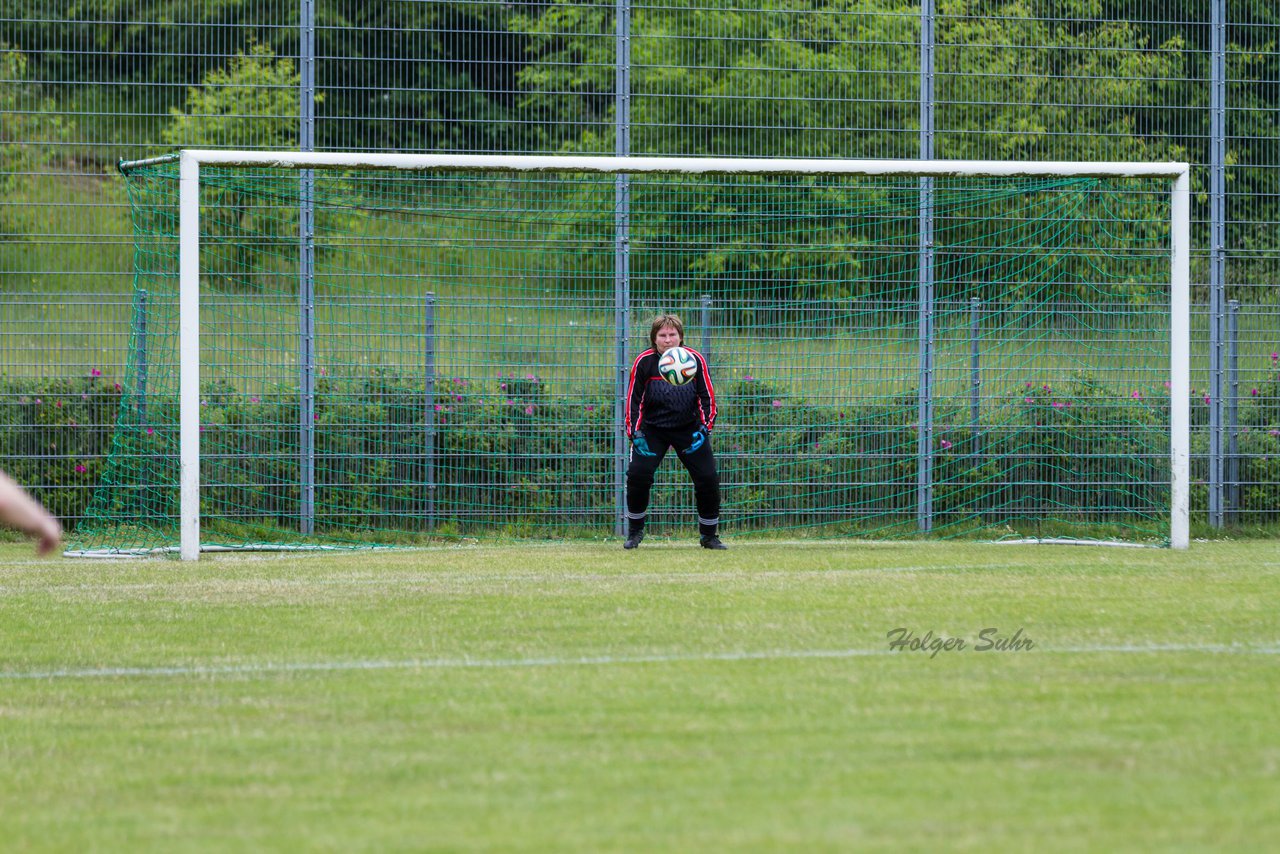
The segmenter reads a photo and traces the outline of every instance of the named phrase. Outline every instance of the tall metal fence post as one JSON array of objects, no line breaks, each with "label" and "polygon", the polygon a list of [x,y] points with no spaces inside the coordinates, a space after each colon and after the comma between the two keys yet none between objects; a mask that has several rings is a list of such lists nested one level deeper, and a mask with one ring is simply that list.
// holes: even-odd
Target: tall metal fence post
[{"label": "tall metal fence post", "polygon": [[[934,335],[934,182],[932,178],[921,178],[920,183],[919,222],[919,281],[918,296],[919,382],[917,408],[918,439],[917,444],[917,496],[916,505],[917,527],[926,532],[933,528],[933,423]],[[934,93],[935,23],[934,0],[921,0],[920,83],[920,159],[934,160]]]},{"label": "tall metal fence post", "polygon": [[[315,511],[315,380],[316,358],[315,348],[314,265],[314,170],[302,170],[299,179],[299,338],[300,404],[299,408],[300,530],[304,536],[314,533]],[[315,132],[315,0],[301,0],[300,39],[299,143],[301,151],[314,151]]]},{"label": "tall metal fence post", "polygon": [[710,360],[711,337],[711,296],[707,294],[703,294],[700,301],[701,349],[704,357]]},{"label": "tall metal fence post", "polygon": [[424,314],[423,331],[424,337],[423,358],[424,422],[423,455],[425,499],[423,511],[425,526],[429,529],[433,526],[436,513],[436,434],[435,399],[436,367],[435,363],[436,343],[435,317],[436,295],[429,291],[424,297]]},{"label": "tall metal fence post", "polygon": [[1224,459],[1223,436],[1224,396],[1223,349],[1225,283],[1225,131],[1226,109],[1225,90],[1226,0],[1211,0],[1210,160],[1209,341],[1209,413],[1208,508],[1209,522],[1215,529],[1223,526]]},{"label": "tall metal fence post", "polygon": [[[616,370],[614,420],[615,534],[622,536],[625,532],[624,521],[626,508],[625,479],[629,445],[624,430],[624,405],[629,371],[628,352],[628,337],[630,317],[630,175],[618,174],[615,178],[615,236],[614,295],[615,317],[615,366]],[[630,70],[631,56],[630,43],[631,13],[630,0],[615,0],[615,153],[618,157],[630,155]]]},{"label": "tall metal fence post", "polygon": [[147,415],[148,360],[147,322],[148,308],[148,290],[140,289],[137,293],[133,326],[135,341],[136,385],[136,412],[139,425],[145,426]]},{"label": "tall metal fence post", "polygon": [[971,343],[970,366],[970,411],[971,433],[971,451],[976,465],[980,447],[981,383],[980,360],[980,298],[970,297],[970,333]]},{"label": "tall metal fence post", "polygon": [[1227,409],[1226,426],[1226,456],[1224,468],[1225,493],[1224,498],[1224,521],[1229,524],[1236,523],[1240,508],[1239,405],[1238,339],[1239,333],[1239,300],[1228,300],[1227,325],[1227,369],[1226,374],[1227,384],[1226,405]]}]

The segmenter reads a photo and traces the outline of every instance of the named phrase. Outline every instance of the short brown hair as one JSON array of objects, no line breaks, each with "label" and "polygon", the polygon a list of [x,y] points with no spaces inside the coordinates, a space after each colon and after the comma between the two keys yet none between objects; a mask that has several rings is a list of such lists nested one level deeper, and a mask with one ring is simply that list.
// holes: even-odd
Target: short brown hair
[{"label": "short brown hair", "polygon": [[666,326],[673,326],[679,334],[680,338],[680,344],[683,345],[684,335],[684,328],[682,320],[677,314],[666,313],[655,316],[651,326],[650,337],[651,346],[656,350],[656,336],[661,329]]}]

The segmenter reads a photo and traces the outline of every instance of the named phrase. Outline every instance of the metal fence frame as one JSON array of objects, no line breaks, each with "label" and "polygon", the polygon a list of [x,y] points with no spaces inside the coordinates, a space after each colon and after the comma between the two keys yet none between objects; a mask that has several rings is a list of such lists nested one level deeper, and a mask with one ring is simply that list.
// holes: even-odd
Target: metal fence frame
[{"label": "metal fence frame", "polygon": [[[1204,428],[1208,449],[1203,461],[1205,517],[1215,528],[1230,524],[1239,505],[1240,486],[1233,474],[1239,463],[1238,376],[1240,358],[1257,362],[1278,347],[1280,328],[1268,328],[1273,318],[1268,283],[1229,287],[1228,265],[1250,252],[1241,235],[1245,224],[1228,219],[1229,186],[1235,165],[1228,156],[1233,143],[1245,137],[1230,135],[1230,121],[1240,108],[1231,103],[1231,94],[1244,84],[1275,85],[1275,81],[1255,81],[1231,76],[1230,32],[1256,32],[1260,44],[1276,25],[1260,17],[1250,3],[1210,0],[1204,21],[1168,21],[1170,30],[1191,34],[1188,43],[1206,43],[1208,77],[1201,82],[1209,118],[1208,140],[1198,140],[1188,129],[1185,144],[1207,142],[1208,159],[1194,168],[1205,177],[1202,229],[1208,241],[1194,252],[1199,267],[1205,271],[1197,309],[1207,316],[1207,332],[1195,345],[1206,363],[1202,380],[1193,380],[1193,386],[1204,385],[1210,421]],[[339,91],[391,102],[414,86],[365,89],[330,77],[324,86],[326,66],[338,67],[346,57],[317,53],[316,32],[334,33],[337,27],[326,20],[323,0],[300,0],[295,7],[270,7],[281,16],[273,21],[205,21],[193,2],[188,20],[141,22],[94,20],[86,12],[77,20],[53,11],[40,20],[0,17],[0,43],[48,58],[62,52],[93,50],[84,35],[98,27],[136,26],[146,31],[150,47],[135,58],[144,62],[151,56],[174,58],[191,52],[205,69],[244,50],[256,34],[274,35],[297,46],[294,51],[279,53],[296,61],[298,71],[297,148],[314,151],[322,124],[373,119],[378,108],[370,107],[370,116],[338,115],[317,108],[319,97]],[[602,115],[611,116],[612,149],[615,155],[671,153],[633,150],[635,99],[681,98],[681,91],[635,91],[636,69],[652,70],[653,35],[636,30],[637,19],[668,9],[625,0],[608,3],[584,3],[574,8],[611,24],[586,33],[599,42],[612,41],[611,91],[588,84],[585,90],[556,92],[549,84],[540,95],[578,103],[590,97],[608,105]],[[96,106],[120,85],[106,72],[99,78],[74,80],[27,73],[0,83],[22,93],[9,101],[0,101],[0,117],[15,120],[51,109],[39,98],[49,93],[61,96],[73,88],[86,94],[75,103],[64,97],[58,104],[64,119],[89,121],[95,130],[82,132],[80,140],[54,135],[0,139],[23,153],[64,150],[105,152],[109,161],[123,155],[155,152],[166,145],[165,141],[102,130],[112,108]],[[104,305],[135,304],[136,299],[109,294],[129,271],[111,268],[68,270],[52,260],[35,267],[12,253],[0,265],[0,290],[8,300],[37,299],[56,307],[59,300],[102,300]],[[939,96],[939,50],[964,51],[964,46],[939,44],[939,16],[933,0],[924,0],[913,10],[895,14],[899,24],[917,33],[918,127],[894,127],[889,119],[882,123],[886,129],[917,136],[917,155],[924,160],[946,153],[946,128],[940,125],[939,108],[948,103]],[[87,203],[73,199],[26,206],[37,215],[76,205],[82,206],[91,231],[48,233],[39,220],[1,237],[0,241],[59,247],[91,243],[121,247],[124,237],[102,231],[106,208],[121,203]],[[53,331],[65,358],[41,359],[40,371],[71,376],[90,370],[109,372],[126,363],[132,308],[112,321],[104,319],[102,333],[113,341],[99,359],[73,355],[81,330]],[[467,55],[482,60],[500,39],[527,38],[495,27],[488,30],[440,17],[433,31],[408,33],[407,38],[435,38],[444,53]],[[58,159],[38,158],[18,172],[7,173],[44,188],[45,196],[59,191],[55,184],[68,178],[96,179],[97,169]],[[626,176],[618,176],[616,191],[616,289],[627,293],[628,265],[629,192]],[[303,220],[299,339],[305,346],[312,333],[308,326],[309,232],[305,208]],[[465,87],[445,94],[463,110],[462,114],[430,118],[430,122],[492,128],[501,126],[501,120],[465,113]],[[776,15],[794,30],[831,13],[805,9],[784,12],[751,6],[740,13]],[[400,35],[390,23],[367,32],[369,55],[378,54],[380,39],[388,44],[382,57],[390,56],[392,40]],[[36,369],[24,364],[27,347],[10,344],[2,349],[9,359],[0,370],[29,374]],[[216,34],[221,43],[212,55],[186,47],[200,27]],[[504,83],[472,83],[477,90],[485,87],[515,103],[520,89],[509,80]],[[500,20],[503,4],[481,0],[468,8]],[[921,206],[921,251],[928,254],[928,203]],[[926,334],[930,299],[922,300],[922,359],[927,359]],[[1157,17],[1145,2],[1133,0],[1133,20]],[[680,38],[715,40],[733,37],[715,31],[683,33]],[[618,312],[619,348],[626,348],[625,307]],[[315,380],[304,369],[299,381],[304,399]],[[434,67],[448,67],[449,56],[419,57]],[[169,80],[166,90],[179,91],[199,80]],[[673,69],[692,73],[700,69],[671,60]],[[637,57],[636,45],[647,38],[650,53]],[[1047,134],[1069,134],[1070,127],[1049,127]],[[1198,104],[1168,105],[1173,110],[1193,111]],[[927,423],[927,399],[921,394],[922,423]],[[908,105],[888,99],[879,102],[886,108]],[[862,69],[843,69],[863,79],[870,73]],[[776,100],[787,104],[802,96],[786,94]],[[921,280],[921,295],[930,293],[926,273]],[[759,151],[755,156],[783,156],[786,152]],[[226,147],[242,146],[243,140],[226,139]],[[1012,52],[1027,46],[1010,44],[1000,47]],[[85,282],[106,287],[65,286]],[[17,203],[4,198],[0,204],[14,207]],[[707,9],[734,9],[728,4]],[[513,120],[522,124],[539,118]],[[370,149],[380,147],[371,137]]]}]

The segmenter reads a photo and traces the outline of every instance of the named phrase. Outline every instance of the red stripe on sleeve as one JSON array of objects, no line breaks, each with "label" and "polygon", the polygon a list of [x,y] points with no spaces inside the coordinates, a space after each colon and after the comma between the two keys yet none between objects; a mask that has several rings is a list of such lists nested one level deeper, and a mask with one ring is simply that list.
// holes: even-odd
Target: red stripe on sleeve
[{"label": "red stripe on sleeve", "polygon": [[717,409],[714,389],[707,361],[699,351],[686,346],[689,351],[693,353],[699,364],[699,373],[707,393],[707,406],[704,410],[701,395],[698,402],[702,423],[708,430],[712,428],[716,419]]},{"label": "red stripe on sleeve", "polygon": [[[625,404],[624,420],[625,430],[630,437],[639,427],[639,421],[642,416],[642,412],[637,411],[635,424],[632,423],[632,403],[635,392],[637,371],[642,360],[646,357],[653,354],[654,350],[650,348],[642,352],[634,361],[630,373]],[[643,396],[643,387],[640,392]]]}]

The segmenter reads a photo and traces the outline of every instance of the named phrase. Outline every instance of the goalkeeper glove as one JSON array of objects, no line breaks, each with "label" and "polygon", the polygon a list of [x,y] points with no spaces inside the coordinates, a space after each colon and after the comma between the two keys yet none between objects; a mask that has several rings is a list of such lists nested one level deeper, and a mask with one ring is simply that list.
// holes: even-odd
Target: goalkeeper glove
[{"label": "goalkeeper glove", "polygon": [[685,449],[684,453],[691,453],[699,449],[708,440],[708,431],[701,427],[692,434],[690,446]]},{"label": "goalkeeper glove", "polygon": [[642,456],[652,457],[657,455],[650,448],[646,438],[643,433],[636,433],[632,438],[632,444],[634,451]]}]

